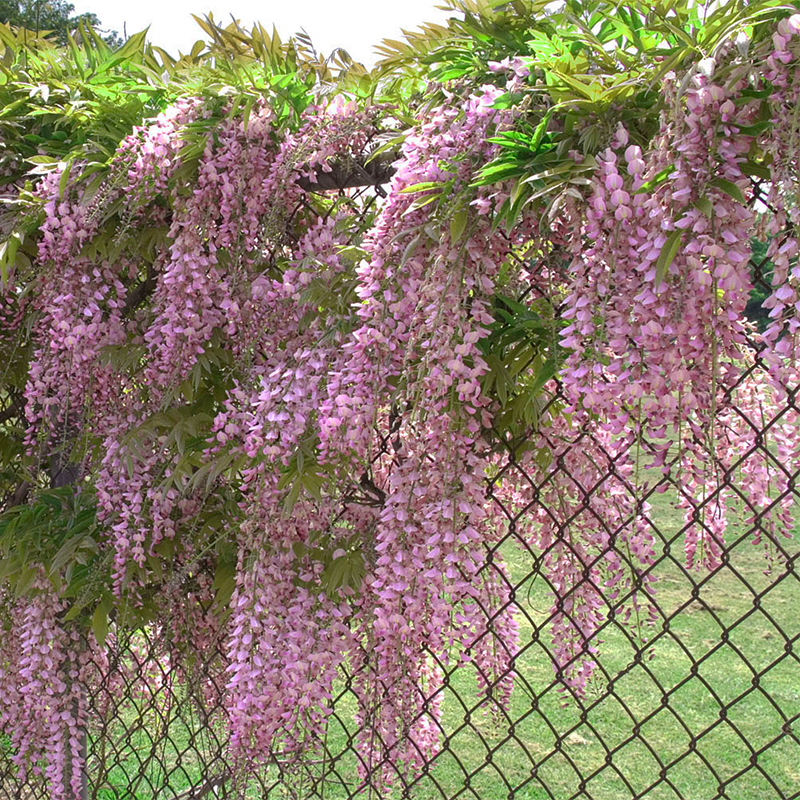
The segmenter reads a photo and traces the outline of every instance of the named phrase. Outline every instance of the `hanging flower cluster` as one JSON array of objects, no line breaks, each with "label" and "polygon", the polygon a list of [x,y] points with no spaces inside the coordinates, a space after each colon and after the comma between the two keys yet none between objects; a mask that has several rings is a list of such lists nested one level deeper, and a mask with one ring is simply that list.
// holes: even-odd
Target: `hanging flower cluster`
[{"label": "hanging flower cluster", "polygon": [[[746,73],[704,70],[682,83],[670,75],[660,133],[649,146],[634,143],[621,123],[599,153],[590,180],[544,220],[525,210],[516,226],[498,231],[496,215],[514,199],[506,186],[476,187],[476,179],[526,108],[510,108],[495,85],[448,95],[406,135],[386,197],[345,189],[335,196],[313,191],[327,173],[364,173],[372,140],[392,123],[390,109],[345,100],[309,107],[293,132],[265,102],[253,102],[244,115],[213,100],[184,100],[124,140],[99,188],[80,173],[53,172],[37,189],[44,208],[33,354],[26,394],[29,445],[41,461],[91,477],[117,602],[167,607],[155,623],[167,644],[158,654],[178,664],[185,649],[202,658],[224,645],[225,658],[205,679],[210,708],[224,692],[234,754],[254,768],[277,754],[287,769],[323,744],[337,676],[346,664],[358,705],[358,749],[364,785],[390,786],[415,773],[439,751],[447,670],[470,664],[488,713],[508,709],[520,646],[513,582],[503,561],[508,536],[539,554],[552,599],[549,653],[565,691],[582,698],[597,665],[598,636],[614,620],[639,644],[656,618],[652,567],[658,556],[648,521],[648,496],[673,484],[685,513],[686,568],[715,568],[724,554],[730,471],[740,470],[755,540],[768,545],[791,533],[791,477],[777,466],[800,455],[796,414],[788,409],[798,381],[794,355],[800,288],[795,237],[778,235],[797,212],[793,154],[800,87],[795,53],[798,16],[780,23],[767,61],[774,125],[754,131],[763,104]],[[81,687],[90,659],[59,620],[63,607],[42,579],[33,599],[6,604],[21,645],[12,651],[0,640],[0,726],[10,732],[19,766],[34,768],[43,757],[56,800],[80,794],[80,735],[87,715]],[[563,309],[548,354],[562,369],[542,385],[542,410],[520,457],[496,429],[504,399],[487,388],[487,342],[497,325],[496,300],[503,282],[545,298]],[[751,290],[750,241],[759,225],[747,157],[757,140],[773,157],[765,202],[775,210],[769,254],[774,266],[770,325],[761,338],[744,314]],[[228,617],[217,614],[214,574],[223,541],[236,555]],[[526,265],[525,257],[556,246],[570,255],[567,270]],[[516,58],[491,67],[519,89],[529,69]]]},{"label": "hanging flower cluster", "polygon": [[[799,454],[796,415],[785,403],[792,378],[793,341],[774,322],[762,339],[767,348],[756,363],[748,353],[760,337],[743,313],[752,288],[749,258],[757,220],[751,208],[751,182],[743,169],[755,135],[748,132],[759,114],[760,100],[744,76],[721,84],[699,72],[679,101],[677,82],[669,89],[670,109],[652,151],[643,153],[620,124],[609,148],[600,154],[582,225],[574,230],[561,343],[568,353],[562,379],[571,425],[564,431],[562,418],[542,430],[543,443],[553,459],[538,475],[534,498],[542,504],[529,525],[544,553],[555,601],[552,613],[554,666],[574,693],[581,695],[593,670],[598,636],[611,616],[653,624],[657,612],[642,596],[655,590],[649,568],[658,557],[647,524],[647,496],[674,483],[686,515],[684,539],[687,567],[715,568],[720,563],[731,495],[727,478],[734,469],[742,471],[741,496],[749,509],[754,543],[773,544],[791,532],[789,476],[781,467]],[[776,291],[765,305],[782,311],[795,295],[785,282],[796,246],[791,239],[771,242],[769,255],[777,264]],[[783,23],[771,58],[777,79],[780,64],[791,63],[785,44],[796,25],[794,18]],[[776,147],[786,139],[785,122],[775,128]],[[789,118],[781,95],[773,99],[782,119]],[[785,195],[782,181],[769,193],[772,202]],[[533,504],[528,488],[517,501]]]},{"label": "hanging flower cluster", "polygon": [[[393,469],[380,490],[386,494],[374,530],[375,564],[369,564],[358,618],[369,644],[357,676],[356,691],[370,716],[363,738],[383,744],[365,763],[383,767],[388,781],[399,764],[413,770],[436,751],[441,687],[438,665],[447,665],[454,645],[463,658],[472,659],[485,686],[495,686],[509,673],[516,640],[516,624],[503,610],[509,585],[482,570],[484,546],[498,540],[500,529],[488,512],[483,481],[488,463],[482,433],[490,420],[480,381],[487,368],[477,344],[493,320],[488,308],[495,273],[507,255],[508,244],[491,235],[490,220],[457,205],[449,212],[458,220],[445,235],[434,238],[424,229],[429,216],[412,187],[449,180],[458,199],[477,167],[491,156],[487,133],[505,123],[493,106],[498,92],[487,86],[481,95],[470,97],[461,110],[455,101],[434,114],[406,144],[385,205],[366,244],[370,260],[359,273],[360,324],[347,345],[348,361],[342,373],[333,373],[321,436],[326,452],[341,448],[367,463],[379,457],[373,432],[383,411],[380,394],[394,394]],[[505,648],[492,648],[494,635],[504,640]],[[489,632],[486,618],[497,615]],[[395,392],[379,391],[395,382]]]},{"label": "hanging flower cluster", "polygon": [[66,628],[59,619],[63,604],[43,577],[38,577],[33,588],[39,593],[32,600],[18,600],[10,605],[10,621],[16,636],[3,636],[0,677],[0,726],[9,733],[14,751],[12,758],[23,777],[27,771],[42,772],[51,787],[53,800],[70,800],[81,795],[84,769],[81,744],[88,713],[85,687],[94,653],[85,645],[76,627]]},{"label": "hanging flower cluster", "polygon": [[[616,435],[633,429],[637,438],[636,469],[658,469],[665,475],[674,471],[692,513],[697,505],[701,521],[686,532],[687,558],[712,566],[717,563],[724,523],[704,497],[714,486],[714,425],[723,394],[737,382],[747,323],[743,313],[752,286],[749,275],[749,242],[754,220],[744,197],[749,185],[738,164],[750,148],[750,137],[737,134],[738,127],[751,124],[752,104],[735,104],[728,96],[746,85],[725,89],[700,75],[687,93],[681,117],[667,119],[657,147],[644,162],[640,148],[627,142],[627,134],[621,127],[616,137],[617,153],[610,149],[599,157],[600,168],[587,215],[587,249],[579,242],[567,312],[572,322],[564,331],[563,345],[570,350],[564,385],[573,404],[607,420],[605,428]],[[648,191],[647,182],[666,169],[667,179]],[[677,464],[670,463],[670,447],[680,450]]]},{"label": "hanging flower cluster", "polygon": [[[507,595],[501,580],[480,575],[481,545],[499,534],[499,527],[488,525],[480,442],[485,410],[479,380],[485,369],[476,344],[490,320],[485,301],[506,246],[492,243],[488,219],[467,221],[468,208],[454,210],[465,217],[462,230],[439,242],[423,231],[428,216],[415,193],[403,190],[442,177],[445,164],[469,155],[447,173],[457,197],[487,153],[484,141],[497,113],[491,107],[495,95],[488,92],[470,99],[464,114],[453,102],[407,143],[389,197],[364,244],[366,258],[349,281],[360,304],[355,331],[335,331],[336,319],[310,316],[309,299],[340,285],[346,216],[331,217],[310,227],[280,280],[255,284],[252,304],[259,306],[257,383],[251,394],[241,385],[215,423],[216,442],[224,447],[238,441],[247,456],[259,460],[242,488],[249,518],[240,553],[252,553],[258,577],[242,568],[234,600],[235,613],[229,651],[235,744],[253,758],[279,737],[284,755],[322,735],[337,666],[348,655],[356,673],[354,688],[374,734],[359,741],[364,763],[382,769],[387,786],[395,769],[411,769],[435,750],[441,690],[439,663],[447,663],[453,645],[475,660],[483,685],[495,688],[498,702],[507,702],[516,626],[504,609],[487,631],[486,610],[502,609]],[[285,520],[285,496],[275,478],[276,466],[298,470],[298,451],[319,440],[318,460],[296,480],[313,495],[297,499]],[[331,544],[334,565],[365,572],[357,597],[349,586],[332,592],[322,563],[312,558],[324,536]],[[347,479],[338,495],[313,497],[319,470],[339,469]],[[389,436],[381,436],[385,414],[391,418]],[[493,645],[495,635],[506,643],[501,656]],[[401,270],[391,268],[405,254]]]}]

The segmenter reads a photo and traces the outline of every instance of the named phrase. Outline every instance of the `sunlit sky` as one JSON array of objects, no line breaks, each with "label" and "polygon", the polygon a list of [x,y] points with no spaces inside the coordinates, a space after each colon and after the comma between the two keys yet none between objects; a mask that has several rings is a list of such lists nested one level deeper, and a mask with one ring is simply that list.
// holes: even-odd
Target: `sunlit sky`
[{"label": "sunlit sky", "polygon": [[413,29],[423,22],[441,22],[450,15],[437,7],[441,0],[285,0],[278,2],[267,0],[230,0],[226,3],[204,0],[73,0],[77,13],[91,11],[99,17],[104,27],[131,34],[150,26],[149,40],[175,55],[179,50],[188,51],[196,40],[202,37],[202,31],[191,17],[192,13],[201,16],[211,10],[217,21],[229,22],[232,14],[247,28],[256,20],[270,30],[273,23],[283,38],[303,28],[310,35],[317,49],[326,53],[335,47],[343,47],[357,60],[370,64],[375,62],[374,46],[385,38],[401,38],[401,28]]}]

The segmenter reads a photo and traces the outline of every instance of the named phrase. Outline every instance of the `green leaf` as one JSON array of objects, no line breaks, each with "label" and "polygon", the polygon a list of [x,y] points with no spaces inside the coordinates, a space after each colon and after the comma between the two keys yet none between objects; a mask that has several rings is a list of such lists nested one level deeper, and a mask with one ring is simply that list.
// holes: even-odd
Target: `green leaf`
[{"label": "green leaf", "polygon": [[65,164],[59,180],[59,196],[62,200],[64,197],[69,180],[72,164],[72,160],[68,160]]},{"label": "green leaf", "polygon": [[76,527],[77,532],[65,542],[50,562],[49,571],[50,576],[59,574],[62,570],[69,569],[77,563],[86,563],[88,555],[95,555],[98,551],[97,544],[93,537],[81,530],[93,524],[95,520],[91,519]]},{"label": "green leaf", "polygon": [[303,487],[308,493],[312,497],[318,501],[322,499],[322,488],[324,484],[324,479],[319,475],[313,472],[304,472],[301,478],[301,482]]},{"label": "green leaf", "polygon": [[766,99],[771,97],[773,93],[773,88],[767,88],[760,90],[745,88],[740,93],[743,98],[752,99]]},{"label": "green leaf", "polygon": [[435,193],[415,199],[403,213],[403,216],[410,214],[430,204],[439,200],[441,196],[441,192],[435,192]]},{"label": "green leaf", "polygon": [[748,160],[740,164],[743,174],[754,176],[768,181],[771,177],[770,169],[765,165],[756,163]]},{"label": "green leaf", "polygon": [[674,173],[676,168],[673,164],[660,171],[652,178],[643,184],[635,193],[638,194],[648,192],[665,181]]},{"label": "green leaf", "polygon": [[741,204],[746,205],[747,202],[740,188],[734,183],[722,178],[716,178],[708,182],[708,185],[717,188]]},{"label": "green leaf", "polygon": [[422,182],[405,187],[399,191],[401,193],[416,193],[433,189],[442,190],[442,183],[428,181],[430,182]]},{"label": "green leaf", "polygon": [[553,358],[544,363],[536,374],[536,378],[533,383],[529,388],[529,392],[533,395],[537,395],[548,381],[555,377],[558,367],[557,363]]},{"label": "green leaf", "polygon": [[493,137],[490,137],[485,140],[488,143],[497,144],[508,148],[529,150],[530,139],[526,134],[519,131],[504,131]]},{"label": "green leaf", "polygon": [[113,597],[109,594],[104,594],[100,602],[97,606],[92,617],[92,630],[97,643],[100,647],[104,646],[108,634],[109,628],[108,616],[113,606]]},{"label": "green leaf", "polygon": [[249,95],[244,103],[243,118],[243,128],[246,133],[249,122],[250,117],[255,100],[255,96]]},{"label": "green leaf", "polygon": [[295,479],[284,501],[283,510],[285,516],[290,516],[300,496],[303,487],[300,479]]},{"label": "green leaf", "polygon": [[113,57],[117,59],[124,59],[142,51],[147,34],[149,30],[149,26],[143,30],[130,36],[120,48],[113,53]]},{"label": "green leaf", "polygon": [[365,164],[368,164],[382,154],[388,151],[394,150],[398,150],[407,137],[407,133],[403,131],[403,133],[393,137],[371,152],[365,162]]},{"label": "green leaf", "polygon": [[4,286],[8,283],[9,267],[15,263],[17,251],[21,243],[21,234],[16,232],[11,235],[7,241],[0,243],[0,285]]},{"label": "green leaf", "polygon": [[587,84],[572,76],[554,69],[551,73],[557,77],[580,94],[590,101],[595,102],[601,98],[603,93],[602,86],[594,82]]},{"label": "green leaf", "polygon": [[738,126],[739,133],[748,136],[757,136],[766,130],[772,127],[773,124],[773,120],[763,120],[748,126]]},{"label": "green leaf", "polygon": [[683,230],[675,230],[668,237],[663,246],[656,262],[656,276],[655,281],[657,286],[663,282],[666,276],[667,271],[674,260],[677,254],[683,235]]},{"label": "green leaf", "polygon": [[458,242],[463,234],[467,224],[468,216],[467,209],[461,208],[452,215],[450,222],[450,233],[451,243],[455,244]]},{"label": "green leaf", "polygon": [[699,210],[708,218],[711,219],[713,212],[713,205],[710,200],[706,197],[702,197],[693,205]]},{"label": "green leaf", "polygon": [[545,134],[549,123],[555,109],[551,108],[546,113],[534,130],[530,143],[530,149],[537,152]]},{"label": "green leaf", "polygon": [[577,165],[571,159],[553,168],[536,173],[525,178],[523,183],[534,183],[572,171],[580,171],[583,165]]},{"label": "green leaf", "polygon": [[475,180],[470,184],[473,188],[502,181],[508,178],[517,176],[524,173],[523,163],[516,161],[493,161],[488,164],[479,171]]},{"label": "green leaf", "polygon": [[504,109],[511,108],[522,100],[524,96],[523,94],[517,92],[513,93],[507,92],[497,97],[492,107],[496,109]]}]

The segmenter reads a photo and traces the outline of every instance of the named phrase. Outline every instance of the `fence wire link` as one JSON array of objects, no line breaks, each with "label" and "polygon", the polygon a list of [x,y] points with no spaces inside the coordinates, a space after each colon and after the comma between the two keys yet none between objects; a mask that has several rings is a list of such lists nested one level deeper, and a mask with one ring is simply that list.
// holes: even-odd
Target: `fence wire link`
[{"label": "fence wire link", "polygon": [[[542,487],[509,452],[494,478],[487,481],[487,495],[507,520],[505,537],[489,551],[483,570],[497,570],[496,556],[504,557],[509,600],[504,608],[486,612],[488,636],[498,615],[510,607],[520,623],[521,640],[509,666],[516,682],[509,709],[478,695],[474,665],[443,665],[441,749],[416,775],[398,775],[391,799],[469,800],[789,800],[800,797],[800,657],[800,580],[796,540],[773,542],[776,557],[770,565],[751,541],[763,522],[760,517],[730,526],[719,566],[712,570],[688,571],[683,558],[683,537],[689,526],[673,506],[680,490],[666,478],[667,492],[651,491],[646,521],[656,541],[657,559],[646,571],[657,579],[656,622],[643,643],[611,612],[618,602],[603,585],[595,586],[607,604],[607,617],[595,638],[602,640],[588,692],[578,697],[559,678],[549,630],[557,614],[571,615],[564,597],[552,608],[553,587],[540,567],[546,554],[533,548],[519,530],[542,502]],[[225,710],[207,686],[225,686],[221,641],[219,659],[184,672],[152,654],[164,651],[157,630],[146,630],[109,643],[109,659],[125,666],[113,680],[100,675],[91,683],[87,763],[89,800],[193,800],[229,797],[338,800],[381,796],[378,787],[360,778],[353,676],[343,669],[319,757],[298,764],[275,753],[270,764],[238,783],[228,754]],[[34,775],[21,784],[0,738],[0,799],[47,800],[47,788]],[[511,472],[528,486],[531,503],[514,508],[497,489],[498,478]],[[713,503],[723,491],[741,499],[742,519],[749,515],[736,470],[730,470],[705,502]],[[769,288],[768,262],[752,259],[754,285]],[[797,499],[798,463],[785,464],[789,495]],[[597,469],[609,480],[620,480],[610,455]],[[769,424],[751,420],[765,454]],[[587,432],[576,432],[571,447],[584,447]],[[391,424],[380,457],[390,456]],[[795,392],[789,391],[786,408],[797,412]],[[751,341],[756,369],[762,369],[756,344]],[[562,457],[553,469],[569,472]],[[495,687],[509,674],[492,677]],[[620,545],[617,557],[628,558]]]}]

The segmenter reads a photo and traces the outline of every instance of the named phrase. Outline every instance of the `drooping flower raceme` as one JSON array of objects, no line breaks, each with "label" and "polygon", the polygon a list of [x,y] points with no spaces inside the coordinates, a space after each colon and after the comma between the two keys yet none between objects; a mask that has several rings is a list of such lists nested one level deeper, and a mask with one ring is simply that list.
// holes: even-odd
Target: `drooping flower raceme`
[{"label": "drooping flower raceme", "polygon": [[[785,408],[796,387],[797,240],[779,233],[796,212],[793,155],[797,18],[782,22],[767,60],[773,128],[753,133],[761,102],[745,79],[695,75],[680,94],[678,79],[668,81],[662,126],[653,143],[633,142],[621,124],[603,144],[584,194],[573,189],[552,220],[525,211],[516,228],[499,233],[493,216],[509,196],[506,186],[474,187],[476,175],[499,152],[494,135],[512,128],[521,109],[501,109],[495,85],[452,94],[408,132],[385,199],[364,191],[314,192],[324,175],[359,168],[389,111],[340,98],[307,109],[294,132],[264,103],[253,103],[246,118],[209,100],[184,100],[123,141],[100,190],[56,171],[37,188],[44,209],[34,323],[35,350],[26,391],[29,444],[57,485],[60,473],[92,479],[114,593],[120,601],[166,608],[155,624],[166,642],[158,657],[180,662],[182,648],[210,655],[223,640],[225,654],[204,687],[211,707],[224,693],[235,754],[254,767],[279,752],[287,770],[323,744],[338,671],[347,665],[361,729],[356,742],[364,782],[386,789],[414,775],[440,748],[445,674],[471,664],[485,708],[500,714],[509,706],[519,645],[506,538],[537,554],[552,597],[549,638],[554,669],[566,692],[581,698],[594,674],[603,627],[618,622],[639,647],[655,619],[653,565],[658,555],[648,521],[648,496],[673,484],[686,515],[683,533],[688,568],[715,568],[722,560],[731,495],[725,475],[739,468],[754,540],[773,545],[791,531],[791,478],[777,467],[799,453],[796,413]],[[19,765],[32,767],[44,756],[55,798],[77,794],[88,660],[59,616],[64,607],[43,581],[33,599],[4,603],[22,644],[13,652],[0,642],[0,723],[10,730]],[[488,388],[486,343],[496,324],[497,287],[502,283],[563,304],[559,340],[547,353],[561,371],[541,387],[543,412],[527,433],[531,447],[518,457],[494,428],[504,409]],[[751,289],[750,240],[759,227],[747,158],[756,137],[773,155],[767,201],[776,211],[768,253],[774,267],[770,325],[762,338],[744,315]],[[215,617],[219,576],[236,563],[228,618]],[[564,272],[547,263],[537,269],[518,253],[549,252],[556,246],[570,255]],[[519,87],[529,74],[525,62],[515,58],[491,68]],[[206,125],[214,132],[193,151],[187,131]],[[9,294],[2,313],[16,317],[18,300]]]}]

